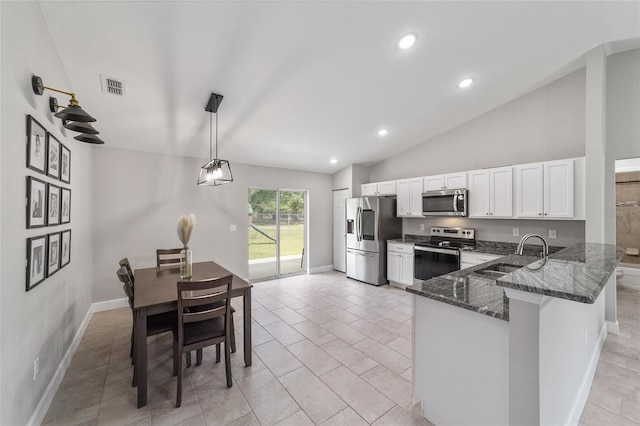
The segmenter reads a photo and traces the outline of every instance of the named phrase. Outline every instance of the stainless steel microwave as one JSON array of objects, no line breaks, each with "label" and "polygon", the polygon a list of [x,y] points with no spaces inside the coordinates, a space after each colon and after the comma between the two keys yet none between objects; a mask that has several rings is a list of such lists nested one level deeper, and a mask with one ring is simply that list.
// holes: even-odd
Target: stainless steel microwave
[{"label": "stainless steel microwave", "polygon": [[424,192],[422,195],[422,207],[423,215],[428,216],[467,216],[467,209],[468,189],[458,189],[454,190],[444,189],[446,190]]}]

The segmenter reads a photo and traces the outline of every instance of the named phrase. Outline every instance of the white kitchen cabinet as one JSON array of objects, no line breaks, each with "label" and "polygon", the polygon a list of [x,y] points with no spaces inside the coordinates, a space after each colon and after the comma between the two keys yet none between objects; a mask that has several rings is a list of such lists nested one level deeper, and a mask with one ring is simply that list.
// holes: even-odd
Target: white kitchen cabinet
[{"label": "white kitchen cabinet", "polygon": [[413,244],[399,243],[388,243],[387,248],[387,279],[391,285],[399,286],[406,286],[413,285],[414,267],[414,263]]},{"label": "white kitchen cabinet", "polygon": [[424,192],[441,190],[446,189],[467,189],[467,175],[465,171],[461,173],[455,173],[442,175],[428,176],[423,178],[423,188]]},{"label": "white kitchen cabinet", "polygon": [[377,194],[377,183],[370,183],[368,184],[362,184],[361,187],[361,196],[376,196]]},{"label": "white kitchen cabinet", "polygon": [[544,187],[543,196],[544,214],[545,218],[572,218],[574,215],[574,159],[569,160],[563,160],[546,162],[543,164],[544,174]]},{"label": "white kitchen cabinet", "polygon": [[513,215],[513,177],[512,166],[473,171],[468,173],[469,205],[469,217],[482,218],[511,218]]},{"label": "white kitchen cabinet", "polygon": [[408,179],[398,180],[396,185],[397,193],[397,217],[423,217],[422,212],[422,201],[423,183],[422,178],[414,178]]},{"label": "white kitchen cabinet", "polygon": [[515,216],[519,218],[542,218],[546,219],[557,218],[574,218],[574,190],[574,159],[562,160],[514,166],[515,178]]},{"label": "white kitchen cabinet", "polygon": [[361,196],[385,196],[396,195],[396,181],[387,181],[383,182],[380,182],[364,184],[361,185]]},{"label": "white kitchen cabinet", "polygon": [[480,253],[469,252],[461,251],[460,263],[461,265],[460,269],[464,269],[473,266],[503,257],[504,256],[499,255]]}]

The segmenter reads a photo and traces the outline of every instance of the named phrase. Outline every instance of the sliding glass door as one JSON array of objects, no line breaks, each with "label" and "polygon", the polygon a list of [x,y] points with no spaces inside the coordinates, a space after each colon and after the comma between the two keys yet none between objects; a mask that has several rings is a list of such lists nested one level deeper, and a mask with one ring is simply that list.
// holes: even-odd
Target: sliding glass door
[{"label": "sliding glass door", "polygon": [[306,191],[249,189],[248,199],[249,253],[249,280],[257,281],[304,273],[306,272],[306,257],[305,253],[306,237]]}]

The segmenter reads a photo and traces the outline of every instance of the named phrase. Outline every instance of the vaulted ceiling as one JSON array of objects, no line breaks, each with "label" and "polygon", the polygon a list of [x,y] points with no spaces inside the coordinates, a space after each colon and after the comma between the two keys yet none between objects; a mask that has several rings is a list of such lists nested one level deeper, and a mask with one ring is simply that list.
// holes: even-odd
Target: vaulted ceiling
[{"label": "vaulted ceiling", "polygon": [[[219,111],[219,157],[235,162],[330,173],[352,163],[374,163],[424,141],[530,91],[593,48],[609,41],[640,37],[640,2],[557,2],[357,2],[323,1],[277,2],[64,1],[39,3],[72,88],[83,107],[98,119],[96,125],[106,146],[203,158],[209,155],[209,114],[203,109],[212,91],[225,96]],[[121,97],[102,92],[100,75],[125,81],[126,93]],[[409,50],[399,50],[396,42],[409,32],[417,34],[417,43]],[[471,87],[459,90],[457,83],[467,76],[476,79]],[[64,86],[66,82],[49,81],[44,69],[40,74],[47,86]],[[380,128],[390,129],[386,137],[376,135]]]}]

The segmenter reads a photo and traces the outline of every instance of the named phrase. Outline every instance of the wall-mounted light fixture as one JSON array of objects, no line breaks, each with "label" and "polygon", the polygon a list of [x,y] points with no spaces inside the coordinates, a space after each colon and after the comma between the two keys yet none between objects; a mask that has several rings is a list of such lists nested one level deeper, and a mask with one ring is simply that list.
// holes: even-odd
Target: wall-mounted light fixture
[{"label": "wall-mounted light fixture", "polygon": [[[63,120],[63,127],[76,132],[82,132],[82,134],[74,137],[74,139],[85,142],[96,144],[105,144],[102,140],[94,135],[99,134],[89,123],[97,120],[81,108],[74,93],[61,90],[50,87],[44,85],[40,77],[34,75],[32,78],[32,88],[35,94],[42,95],[45,89],[53,91],[67,95],[71,97],[69,104],[66,108],[58,105],[57,99],[51,96],[49,100],[49,107],[54,116]],[[58,113],[58,108],[65,108],[60,111]]]},{"label": "wall-mounted light fixture", "polygon": [[[217,154],[218,136],[218,108],[224,96],[212,93],[210,99],[204,110],[210,112],[210,161],[201,167],[197,184],[202,185],[219,186],[233,181],[232,173],[230,167],[229,161],[225,160],[219,159]],[[216,115],[215,138],[216,142],[215,153],[215,159],[213,156],[213,145],[212,119],[214,113]]]}]

